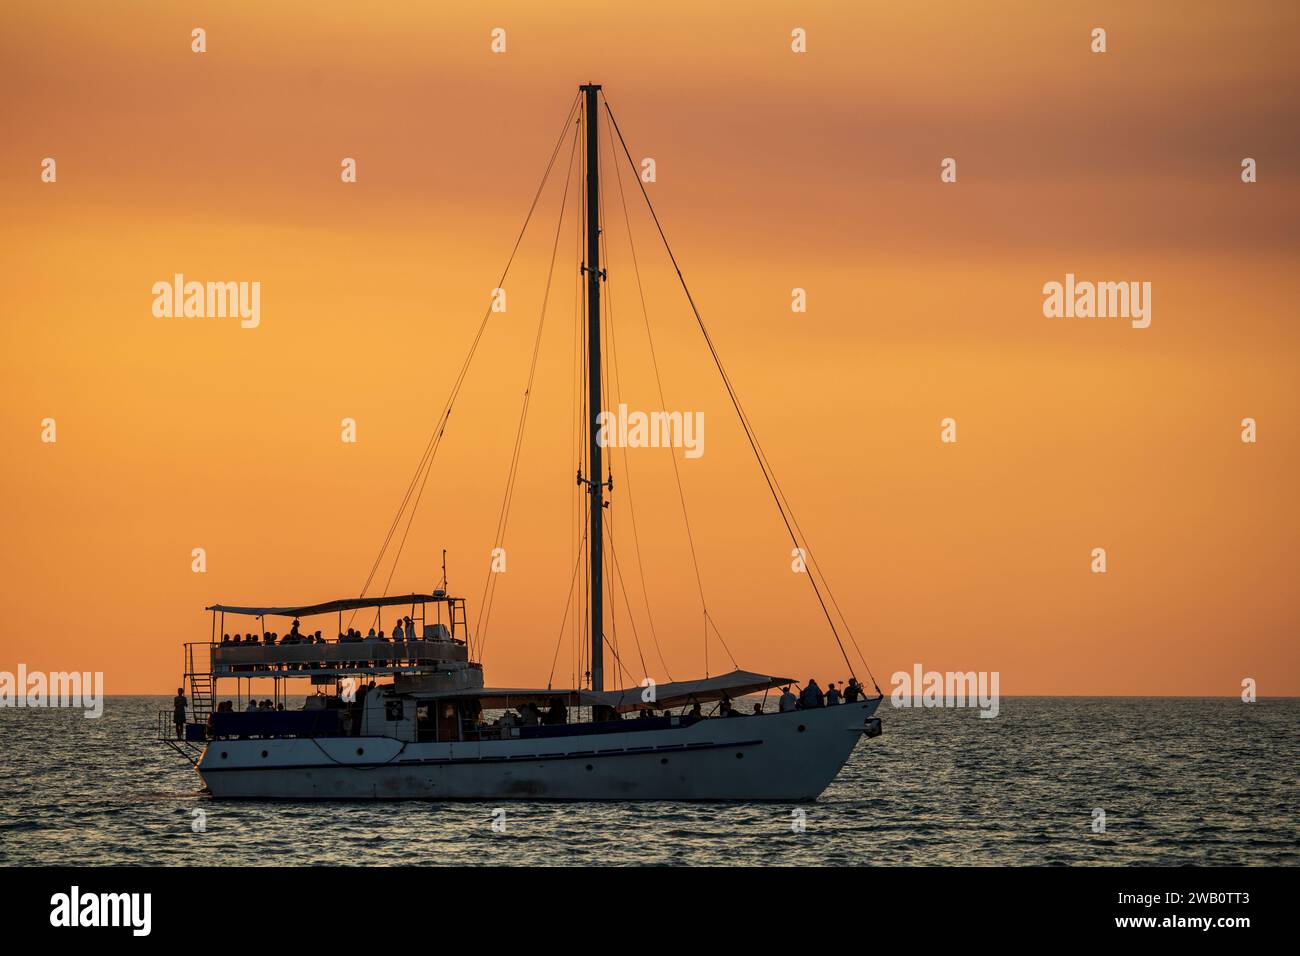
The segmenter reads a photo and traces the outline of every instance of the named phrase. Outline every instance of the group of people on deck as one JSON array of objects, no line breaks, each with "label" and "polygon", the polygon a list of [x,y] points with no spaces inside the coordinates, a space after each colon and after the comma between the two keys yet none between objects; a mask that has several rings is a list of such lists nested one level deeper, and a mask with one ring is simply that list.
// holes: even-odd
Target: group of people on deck
[{"label": "group of people on deck", "polygon": [[[276,703],[269,699],[258,700],[250,698],[246,705],[242,708],[243,712],[263,712],[267,711],[280,712],[285,711],[285,705],[281,703]],[[215,711],[219,713],[231,713],[236,712],[234,702],[230,700],[218,702]]]},{"label": "group of people on deck", "polygon": [[[390,643],[390,638],[385,635],[385,631],[381,627],[377,632],[373,626],[364,637],[358,629],[349,628],[346,633],[340,633],[338,637],[338,643],[379,642]],[[419,639],[416,633],[416,626],[410,617],[404,617],[399,620],[392,633],[391,642],[397,642],[414,641]]]},{"label": "group of people on deck", "polygon": [[244,709],[245,712],[261,712],[272,711],[281,712],[285,709],[283,703],[276,704],[269,699],[258,701],[250,698]]},{"label": "group of people on deck", "polygon": [[[790,685],[783,686],[779,704],[779,712],[809,709],[855,702],[864,699],[864,687],[852,676],[845,684],[842,693],[833,682],[824,693],[814,678],[810,679],[798,696],[793,693]],[[726,718],[761,715],[765,713],[762,703],[753,703],[752,712],[738,707],[724,691],[720,698],[715,712],[717,717]],[[598,704],[593,706],[592,721],[599,722],[623,720],[623,716],[616,708],[606,705]],[[696,702],[681,716],[691,718],[700,719],[705,716],[700,703]],[[635,712],[638,719],[654,718],[660,716],[652,707],[642,707]],[[670,709],[664,709],[661,716],[665,718],[674,716]]]},{"label": "group of people on deck", "polygon": [[791,685],[783,686],[779,708],[781,712],[810,709],[855,702],[864,698],[864,687],[852,676],[844,685],[843,693],[839,690],[834,682],[830,683],[826,691],[822,690],[814,679],[810,679],[797,696],[791,691]]},{"label": "group of people on deck", "polygon": [[528,701],[518,707],[518,712],[508,709],[497,720],[487,723],[483,721],[480,707],[473,719],[477,725],[503,728],[563,725],[568,723],[568,710],[562,698],[557,696],[549,699],[548,708],[544,711],[534,702]]},{"label": "group of people on deck", "polygon": [[[277,631],[260,635],[252,633],[245,635],[236,634],[233,638],[228,634],[223,634],[221,645],[269,645],[324,644],[329,643],[319,630],[312,633],[301,633],[299,620],[294,619],[289,632],[281,638]],[[401,618],[393,629],[391,640],[381,627],[378,631],[372,626],[364,637],[360,630],[351,628],[338,634],[337,641],[341,643],[384,642],[402,642],[418,640],[415,622],[409,616]]]},{"label": "group of people on deck", "polygon": [[222,645],[256,645],[260,643],[268,645],[324,644],[328,642],[319,631],[309,634],[300,633],[297,629],[295,620],[295,627],[282,638],[276,632],[264,633],[259,641],[259,635],[251,633],[246,636],[236,634],[233,639],[228,635],[223,635]]}]

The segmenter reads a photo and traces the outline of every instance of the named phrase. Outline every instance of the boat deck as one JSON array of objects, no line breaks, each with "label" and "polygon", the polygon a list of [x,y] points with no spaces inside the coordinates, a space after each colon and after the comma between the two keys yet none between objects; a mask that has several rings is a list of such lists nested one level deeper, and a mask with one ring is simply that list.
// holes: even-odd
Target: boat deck
[{"label": "boat deck", "polygon": [[422,640],[399,642],[374,640],[315,643],[267,644],[212,644],[212,673],[216,676],[247,676],[255,674],[269,676],[279,672],[311,671],[325,675],[346,673],[357,670],[398,669],[435,666],[442,662],[468,662],[467,648],[463,643],[451,640]]}]

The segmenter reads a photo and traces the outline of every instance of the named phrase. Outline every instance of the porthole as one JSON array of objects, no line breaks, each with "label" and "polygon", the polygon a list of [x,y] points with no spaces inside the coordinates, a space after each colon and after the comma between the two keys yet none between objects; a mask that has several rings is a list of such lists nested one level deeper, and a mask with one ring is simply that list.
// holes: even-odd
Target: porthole
[{"label": "porthole", "polygon": [[661,758],[661,764],[665,765],[668,764],[668,758],[664,757],[665,758]]},{"label": "porthole", "polygon": [[227,759],[228,757],[228,753],[224,751],[220,753],[221,759]]},{"label": "porthole", "polygon": [[594,769],[592,764],[587,764],[586,766],[586,770],[591,771]]},{"label": "porthole", "polygon": [[268,752],[264,749],[261,753],[262,758],[267,758],[268,756]]},{"label": "porthole", "polygon": [[805,725],[800,724],[797,728],[798,732],[802,733],[806,731],[806,729]]},{"label": "porthole", "polygon": [[357,747],[356,753],[359,757],[364,755],[364,749],[359,747],[358,749]]},{"label": "porthole", "polygon": [[743,759],[744,755],[743,752],[737,752],[736,754],[736,758],[739,759]]}]

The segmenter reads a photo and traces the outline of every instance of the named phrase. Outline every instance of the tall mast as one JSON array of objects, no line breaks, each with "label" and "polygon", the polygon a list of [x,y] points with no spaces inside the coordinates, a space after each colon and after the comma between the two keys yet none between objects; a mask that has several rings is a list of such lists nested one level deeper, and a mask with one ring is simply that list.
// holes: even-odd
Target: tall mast
[{"label": "tall mast", "polygon": [[600,267],[600,205],[599,201],[598,96],[601,85],[586,84],[579,87],[584,97],[586,144],[586,163],[587,255],[583,270],[587,277],[588,309],[588,348],[589,474],[586,482],[591,494],[589,543],[590,556],[591,690],[603,691],[603,513],[604,509],[601,448],[598,442],[599,418],[602,408],[601,369],[600,283],[604,276]]}]

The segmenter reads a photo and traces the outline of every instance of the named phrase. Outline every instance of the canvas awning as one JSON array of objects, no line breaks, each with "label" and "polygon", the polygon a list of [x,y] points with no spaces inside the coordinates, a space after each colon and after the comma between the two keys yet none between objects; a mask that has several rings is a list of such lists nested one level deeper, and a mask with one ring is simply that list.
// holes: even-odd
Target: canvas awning
[{"label": "canvas awning", "polygon": [[[586,706],[605,705],[624,713],[647,708],[663,708],[716,701],[724,697],[735,698],[791,683],[792,679],[737,670],[728,674],[699,680],[655,684],[653,701],[643,701],[642,696],[648,689],[637,686],[621,690],[599,692],[587,690],[524,688],[462,688],[444,691],[428,691],[428,696],[440,699],[478,699],[486,709],[516,707],[529,700],[540,705],[546,705],[557,696],[568,706]],[[417,693],[421,690],[416,686],[408,689]]]},{"label": "canvas awning", "polygon": [[582,705],[603,704],[623,712],[649,707],[669,707],[698,702],[702,704],[718,700],[723,697],[734,698],[792,683],[792,679],[736,670],[727,674],[699,680],[670,682],[654,685],[653,701],[642,700],[648,689],[637,686],[621,690],[599,692],[593,691],[580,691]]},{"label": "canvas awning", "polygon": [[399,687],[399,693],[413,693],[419,697],[427,696],[432,699],[443,700],[471,699],[479,701],[483,708],[490,710],[497,709],[516,708],[527,702],[531,702],[543,708],[548,707],[553,699],[559,698],[566,707],[578,706],[581,702],[579,698],[581,693],[566,689],[513,688],[461,688],[443,691],[420,689],[417,677],[411,687]]},{"label": "canvas awning", "polygon": [[348,598],[312,605],[284,607],[250,607],[215,604],[204,609],[210,611],[261,617],[268,616],[302,617],[365,608],[399,606],[456,600],[443,593],[427,594],[412,594],[404,595]]}]

